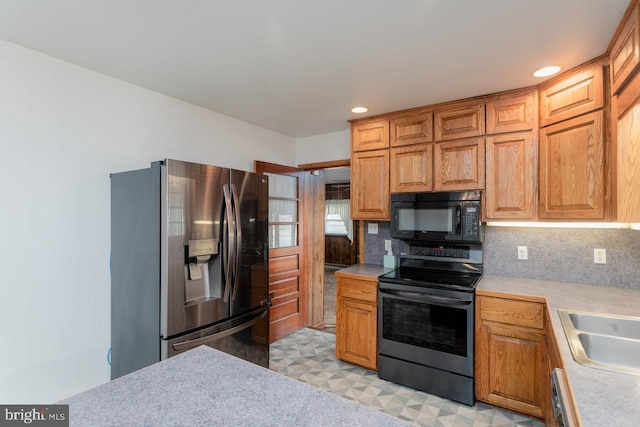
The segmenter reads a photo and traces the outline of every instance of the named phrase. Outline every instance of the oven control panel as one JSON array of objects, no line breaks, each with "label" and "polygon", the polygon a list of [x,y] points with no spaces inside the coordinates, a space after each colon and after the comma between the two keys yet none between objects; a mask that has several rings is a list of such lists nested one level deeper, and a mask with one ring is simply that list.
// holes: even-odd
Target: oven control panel
[{"label": "oven control panel", "polygon": [[469,247],[461,246],[444,246],[411,245],[409,249],[409,255],[416,256],[442,257],[447,258],[469,258]]}]

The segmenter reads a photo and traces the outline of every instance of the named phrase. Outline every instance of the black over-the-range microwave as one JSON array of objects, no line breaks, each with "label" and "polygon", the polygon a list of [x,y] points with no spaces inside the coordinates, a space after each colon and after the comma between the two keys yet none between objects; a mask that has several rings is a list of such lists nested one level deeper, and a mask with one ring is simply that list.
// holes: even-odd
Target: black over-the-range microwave
[{"label": "black over-the-range microwave", "polygon": [[404,240],[481,242],[480,223],[481,214],[480,191],[463,191],[459,192],[409,193],[392,193],[391,198],[391,237]]}]

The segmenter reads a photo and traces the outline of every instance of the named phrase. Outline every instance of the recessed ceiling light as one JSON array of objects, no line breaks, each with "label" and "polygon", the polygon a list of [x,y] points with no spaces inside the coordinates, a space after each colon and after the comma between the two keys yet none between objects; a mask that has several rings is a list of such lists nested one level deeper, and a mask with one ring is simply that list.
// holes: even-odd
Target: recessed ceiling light
[{"label": "recessed ceiling light", "polygon": [[351,111],[358,114],[365,113],[368,111],[368,108],[364,107],[353,107]]},{"label": "recessed ceiling light", "polygon": [[561,68],[558,66],[553,65],[555,66],[546,66],[539,69],[532,73],[533,77],[546,77],[550,76],[559,72]]}]

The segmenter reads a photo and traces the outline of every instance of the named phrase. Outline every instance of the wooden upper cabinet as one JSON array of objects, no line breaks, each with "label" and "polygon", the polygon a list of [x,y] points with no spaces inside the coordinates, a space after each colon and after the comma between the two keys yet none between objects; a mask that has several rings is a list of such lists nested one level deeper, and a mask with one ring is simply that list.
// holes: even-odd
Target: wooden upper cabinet
[{"label": "wooden upper cabinet", "polygon": [[433,187],[433,144],[420,144],[403,147],[391,148],[390,183],[391,193],[402,192],[419,192],[432,191]]},{"label": "wooden upper cabinet", "polygon": [[614,119],[612,125],[616,134],[616,148],[615,153],[617,160],[617,221],[622,222],[640,222],[640,73],[636,73],[632,79],[613,99]]},{"label": "wooden upper cabinet", "polygon": [[486,131],[487,135],[528,130],[533,129],[536,105],[533,91],[525,94],[493,100],[486,103]]},{"label": "wooden upper cabinet", "polygon": [[352,219],[371,219],[388,220],[390,207],[389,176],[389,160],[390,156],[388,148],[383,150],[366,151],[353,153],[351,161],[351,213]]},{"label": "wooden upper cabinet", "polygon": [[485,135],[485,107],[484,103],[473,103],[469,104],[452,106],[443,108],[435,112],[434,119],[435,137],[435,141],[444,141]]},{"label": "wooden upper cabinet", "polygon": [[638,66],[640,63],[640,31],[639,24],[640,4],[637,2],[633,8],[621,24],[620,29],[612,43],[610,54],[611,84],[612,94],[616,94]]},{"label": "wooden upper cabinet", "polygon": [[422,143],[433,142],[433,112],[425,112],[397,118],[392,120],[390,124],[390,143],[391,147],[401,146]]},{"label": "wooden upper cabinet", "polygon": [[604,107],[604,83],[602,62],[597,62],[591,66],[564,77],[559,80],[554,80],[549,84],[543,84],[540,88],[540,126],[542,127],[568,119]]},{"label": "wooden upper cabinet", "polygon": [[549,219],[605,219],[604,164],[603,110],[591,113],[544,128],[540,129],[539,200],[539,217]]},{"label": "wooden upper cabinet", "polygon": [[449,191],[483,189],[485,185],[485,144],[484,137],[478,138],[470,138],[463,140],[434,143],[434,191]]},{"label": "wooden upper cabinet", "polygon": [[485,218],[490,219],[534,219],[536,215],[535,192],[537,180],[537,147],[533,135],[533,131],[529,131],[486,137],[486,181],[485,204]]},{"label": "wooden upper cabinet", "polygon": [[389,147],[389,121],[385,119],[378,119],[359,122],[352,124],[351,131],[352,151],[356,152],[358,151],[375,150]]}]

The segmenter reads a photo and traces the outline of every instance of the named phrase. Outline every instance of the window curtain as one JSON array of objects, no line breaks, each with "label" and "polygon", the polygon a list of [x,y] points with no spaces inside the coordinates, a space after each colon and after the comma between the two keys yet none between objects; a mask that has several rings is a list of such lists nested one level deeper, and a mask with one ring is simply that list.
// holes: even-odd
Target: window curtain
[{"label": "window curtain", "polygon": [[353,223],[350,218],[350,200],[325,200],[325,220],[329,214],[339,214],[344,224],[347,231],[347,236],[353,244]]}]

